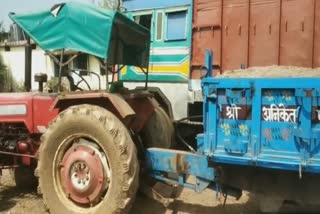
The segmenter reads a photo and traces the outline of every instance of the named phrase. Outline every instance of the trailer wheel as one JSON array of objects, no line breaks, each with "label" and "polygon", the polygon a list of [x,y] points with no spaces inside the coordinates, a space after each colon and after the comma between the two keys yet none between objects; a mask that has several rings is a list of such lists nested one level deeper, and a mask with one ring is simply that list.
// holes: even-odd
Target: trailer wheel
[{"label": "trailer wheel", "polygon": [[174,128],[173,123],[172,121],[164,110],[161,106],[157,106],[153,114],[142,131],[141,136],[144,143],[146,147],[167,148],[172,148],[174,145]]},{"label": "trailer wheel", "polygon": [[136,153],[136,149],[126,128],[112,113],[98,106],[86,105],[78,105],[61,112],[49,127],[47,132],[43,137],[40,152],[38,165],[39,173],[39,182],[44,201],[48,209],[52,213],[128,213],[130,209],[138,187],[138,181],[139,167]]}]

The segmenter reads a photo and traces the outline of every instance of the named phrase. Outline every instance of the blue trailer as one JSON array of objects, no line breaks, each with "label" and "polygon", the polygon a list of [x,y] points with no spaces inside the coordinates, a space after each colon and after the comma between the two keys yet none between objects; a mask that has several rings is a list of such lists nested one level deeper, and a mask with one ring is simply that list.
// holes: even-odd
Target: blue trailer
[{"label": "blue trailer", "polygon": [[[162,181],[178,184],[196,191],[200,192],[207,188],[214,188],[218,193],[229,194],[237,197],[241,196],[241,190],[251,191],[259,197],[262,210],[267,211],[276,211],[281,205],[284,200],[291,200],[303,204],[316,204],[320,202],[316,196],[319,192],[320,154],[320,78],[218,78],[209,76],[202,80],[202,84],[204,100],[203,107],[203,123],[204,133],[197,136],[197,150],[189,152],[154,148],[147,149],[147,163],[152,177]],[[207,50],[206,59],[207,74],[211,74],[210,68],[213,53]],[[196,176],[196,181],[192,184],[186,182],[186,176],[191,175]],[[178,179],[169,178],[167,172],[178,174]]]}]

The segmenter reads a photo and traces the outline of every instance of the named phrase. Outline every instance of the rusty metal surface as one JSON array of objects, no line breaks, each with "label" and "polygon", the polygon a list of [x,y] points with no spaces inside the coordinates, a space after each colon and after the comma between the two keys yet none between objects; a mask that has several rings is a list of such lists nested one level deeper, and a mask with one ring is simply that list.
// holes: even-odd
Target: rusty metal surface
[{"label": "rusty metal surface", "polygon": [[[194,18],[193,26],[192,55],[192,64],[194,69],[203,63],[205,49],[208,48],[215,50],[215,63],[220,65],[221,57],[221,19],[221,11],[222,4],[221,0],[195,0],[194,10],[194,14],[198,14]],[[199,72],[191,72],[192,78],[199,78]]]},{"label": "rusty metal surface", "polygon": [[248,67],[257,66],[261,66],[274,65],[278,64],[279,46],[279,33],[280,15],[280,1],[276,0],[251,0],[250,9],[250,19],[249,52],[249,59]]},{"label": "rusty metal surface", "polygon": [[0,154],[9,155],[13,156],[26,157],[30,158],[37,159],[37,157],[33,155],[23,154],[22,154],[11,152],[0,151]]},{"label": "rusty metal surface", "polygon": [[307,67],[312,67],[312,60],[314,21],[314,0],[283,0],[281,10],[281,25],[280,48],[280,65],[289,65]]},{"label": "rusty metal surface", "polygon": [[128,117],[132,116],[136,113],[133,110],[126,102],[120,94],[115,94],[98,91],[96,92],[93,91],[89,92],[74,92],[66,94],[63,94],[57,97],[53,104],[52,103],[51,110],[55,108],[64,109],[72,105],[85,104],[93,104],[105,107],[109,107],[107,109],[111,111],[121,118],[124,119]]},{"label": "rusty metal surface", "polygon": [[308,67],[320,67],[320,0],[194,0],[192,58],[192,65],[191,78],[199,78],[198,70],[203,61],[203,56],[205,48],[211,48],[214,52],[214,63],[220,66],[220,71],[256,66],[285,65]]},{"label": "rusty metal surface", "polygon": [[207,157],[199,155],[194,153],[176,150],[168,149],[154,148],[150,148],[146,150],[147,167],[155,171],[161,171],[187,175],[192,175],[209,180],[214,180],[214,170],[209,166]]},{"label": "rusty metal surface", "polygon": [[223,25],[222,56],[222,67],[225,69],[232,69],[239,68],[242,66],[247,67],[248,57],[248,36],[249,14],[249,0],[223,0]]},{"label": "rusty metal surface", "polygon": [[313,54],[314,52],[313,61],[313,67],[320,67],[320,1],[318,0],[316,0],[315,3],[315,28],[314,37],[314,41]]}]

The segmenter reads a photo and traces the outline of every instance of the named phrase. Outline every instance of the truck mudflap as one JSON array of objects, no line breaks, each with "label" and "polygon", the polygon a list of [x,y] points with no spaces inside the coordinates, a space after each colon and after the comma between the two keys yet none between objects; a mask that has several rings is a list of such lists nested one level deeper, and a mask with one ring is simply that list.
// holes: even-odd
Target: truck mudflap
[{"label": "truck mudflap", "polygon": [[204,102],[204,134],[198,136],[198,151],[203,154],[209,156],[211,161],[217,163],[256,166],[278,169],[299,171],[301,177],[302,172],[320,173],[320,89],[319,78],[215,78],[207,78],[203,80]]},{"label": "truck mudflap", "polygon": [[[151,173],[151,177],[154,177],[155,179],[177,184],[194,190],[197,192],[202,192],[208,185],[214,181],[215,177],[215,173],[214,168],[210,167],[207,157],[193,153],[189,152],[175,150],[155,148],[147,149],[146,155],[146,159],[147,167]],[[192,175],[196,177],[196,181],[192,184],[186,181],[186,175]],[[176,180],[162,173],[168,173],[173,173],[178,175],[178,179]]]}]

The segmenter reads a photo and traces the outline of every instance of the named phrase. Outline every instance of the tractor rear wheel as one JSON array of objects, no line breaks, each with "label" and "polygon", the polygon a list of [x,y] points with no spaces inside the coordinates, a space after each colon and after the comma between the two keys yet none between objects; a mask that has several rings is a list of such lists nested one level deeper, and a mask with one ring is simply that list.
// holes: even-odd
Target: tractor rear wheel
[{"label": "tractor rear wheel", "polygon": [[43,137],[40,151],[38,167],[39,171],[39,182],[44,201],[48,209],[52,213],[127,213],[130,209],[138,187],[138,180],[139,168],[135,146],[131,139],[128,131],[118,118],[108,111],[98,106],[86,105],[78,105],[61,112],[49,127],[47,132]]},{"label": "tractor rear wheel", "polygon": [[156,107],[153,114],[147,123],[142,131],[141,136],[144,143],[146,147],[167,148],[165,149],[173,148],[174,146],[174,128],[173,123],[169,116],[168,115],[161,106],[157,106],[159,107]]}]

